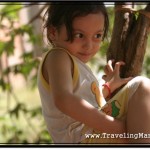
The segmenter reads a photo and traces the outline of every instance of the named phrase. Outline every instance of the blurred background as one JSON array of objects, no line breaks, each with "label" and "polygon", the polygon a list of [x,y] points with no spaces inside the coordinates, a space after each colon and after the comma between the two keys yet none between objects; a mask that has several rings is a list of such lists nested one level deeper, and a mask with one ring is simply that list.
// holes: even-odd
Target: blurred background
[{"label": "blurred background", "polygon": [[[43,26],[43,16],[48,4],[43,2],[42,3],[16,2],[11,3],[11,2],[4,3],[0,2],[0,143],[3,144],[13,143],[18,144],[18,143],[23,144],[33,143],[44,144],[52,143],[51,138],[48,133],[42,116],[41,105],[39,94],[37,88],[37,72],[39,64],[42,54],[50,48],[48,44],[44,35]],[[107,8],[109,15],[110,25],[108,38],[102,44],[101,49],[98,53],[88,64],[92,69],[100,81],[103,73],[103,68],[106,63],[106,53],[109,43],[111,39],[111,35],[113,27],[114,15],[114,8],[113,3],[106,3]],[[150,45],[150,41],[148,38],[147,48],[143,65],[142,75],[150,78],[150,50],[149,52]],[[138,10],[145,7],[144,3],[135,6]]]}]

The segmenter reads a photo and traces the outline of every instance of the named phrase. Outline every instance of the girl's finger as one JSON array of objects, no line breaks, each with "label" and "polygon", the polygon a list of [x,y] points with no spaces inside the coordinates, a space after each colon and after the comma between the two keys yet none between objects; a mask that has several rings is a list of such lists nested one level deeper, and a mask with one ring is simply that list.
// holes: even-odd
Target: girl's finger
[{"label": "girl's finger", "polygon": [[108,74],[108,70],[106,65],[104,68],[104,73],[107,74]]},{"label": "girl's finger", "polygon": [[103,75],[102,78],[103,80],[107,81],[107,75]]},{"label": "girl's finger", "polygon": [[114,71],[117,76],[121,75],[120,74],[120,67],[121,65],[125,65],[126,64],[122,61],[118,62],[115,64],[115,68]]},{"label": "girl's finger", "polygon": [[112,64],[114,60],[109,60],[107,66],[107,68],[109,72],[113,72],[113,69]]}]

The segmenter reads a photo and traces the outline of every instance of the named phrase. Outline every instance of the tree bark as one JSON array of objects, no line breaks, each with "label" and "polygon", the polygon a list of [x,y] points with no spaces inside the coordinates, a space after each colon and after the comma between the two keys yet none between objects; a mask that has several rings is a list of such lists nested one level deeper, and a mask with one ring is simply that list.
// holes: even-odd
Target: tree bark
[{"label": "tree bark", "polygon": [[150,19],[150,5],[148,4],[145,8],[144,10],[136,11],[132,9],[132,2],[128,3],[122,3],[118,5],[116,1],[115,8],[115,15],[114,24],[111,42],[107,52],[107,61],[111,59],[115,59],[115,62],[120,61],[124,61],[125,65],[121,67],[120,76],[124,78],[125,77],[133,76],[134,77],[140,75],[140,74],[142,70],[143,61],[146,49],[148,33],[149,33]]}]

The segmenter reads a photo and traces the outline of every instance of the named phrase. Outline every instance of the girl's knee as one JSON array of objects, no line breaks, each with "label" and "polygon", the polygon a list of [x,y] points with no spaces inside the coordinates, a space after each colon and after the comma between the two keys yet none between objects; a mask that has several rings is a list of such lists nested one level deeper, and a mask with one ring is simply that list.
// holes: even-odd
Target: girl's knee
[{"label": "girl's knee", "polygon": [[138,76],[134,78],[128,82],[127,86],[129,90],[128,89],[129,93],[129,99],[131,99],[134,94],[140,92],[141,94],[141,90],[146,91],[149,93],[150,93],[150,89],[149,84],[150,86],[150,80],[147,78],[142,76]]},{"label": "girl's knee", "polygon": [[[135,134],[142,133],[146,133],[144,134],[150,133],[150,127],[149,129],[150,121],[150,89],[149,84],[150,86],[150,81],[148,78],[142,77],[136,77],[137,82],[138,80],[139,85],[136,91],[132,97],[131,98],[129,102],[127,113],[127,121],[126,119],[127,131],[129,133]],[[131,139],[130,143],[131,142],[145,143],[150,142],[150,139],[141,139],[137,140]]]},{"label": "girl's knee", "polygon": [[130,83],[128,84],[132,85],[136,85],[139,87],[137,89],[147,90],[146,91],[148,90],[149,93],[150,91],[150,85],[149,87],[150,83],[150,79],[142,76],[138,76],[134,78],[130,81]]},{"label": "girl's knee", "polygon": [[146,82],[150,82],[150,80],[146,77],[142,76],[138,76],[134,78],[130,81],[134,80],[133,81],[133,82],[137,82],[141,83]]},{"label": "girl's knee", "polygon": [[150,93],[150,79],[149,79],[145,77],[140,77],[139,80],[140,84],[139,85],[139,89],[146,92]]}]

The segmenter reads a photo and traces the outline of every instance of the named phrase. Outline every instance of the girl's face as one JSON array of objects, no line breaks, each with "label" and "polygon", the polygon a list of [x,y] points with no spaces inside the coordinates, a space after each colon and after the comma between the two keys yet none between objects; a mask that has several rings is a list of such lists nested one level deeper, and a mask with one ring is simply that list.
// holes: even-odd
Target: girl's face
[{"label": "girl's face", "polygon": [[89,14],[85,16],[77,17],[73,20],[73,25],[72,23],[73,29],[74,38],[73,42],[67,41],[67,31],[65,25],[62,26],[59,31],[55,30],[54,37],[54,44],[57,46],[62,47],[66,49],[73,55],[85,63],[89,61],[97,52],[99,50],[101,41],[102,39],[104,28],[104,17],[101,13],[97,13],[95,14]]}]

